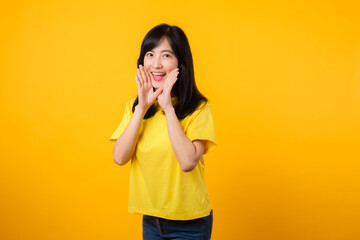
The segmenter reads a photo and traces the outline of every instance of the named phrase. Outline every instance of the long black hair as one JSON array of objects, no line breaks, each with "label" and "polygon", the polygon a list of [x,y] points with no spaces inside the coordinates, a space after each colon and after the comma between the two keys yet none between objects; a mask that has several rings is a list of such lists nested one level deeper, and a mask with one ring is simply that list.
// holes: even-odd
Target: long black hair
[{"label": "long black hair", "polygon": [[[195,81],[194,72],[193,61],[189,43],[187,38],[183,30],[176,26],[171,26],[164,23],[154,27],[147,33],[142,42],[141,47],[140,55],[137,62],[137,68],[140,64],[144,66],[144,57],[146,53],[156,47],[162,37],[166,37],[178,61],[179,73],[177,77],[178,78],[173,87],[178,100],[174,107],[178,119],[182,119],[194,112],[201,103],[206,104],[208,100],[205,96],[201,94],[197,88]],[[143,119],[151,118],[157,111],[157,108],[153,103],[147,111]],[[135,107],[138,103],[138,98],[137,96],[132,108],[132,112],[135,112]]]}]

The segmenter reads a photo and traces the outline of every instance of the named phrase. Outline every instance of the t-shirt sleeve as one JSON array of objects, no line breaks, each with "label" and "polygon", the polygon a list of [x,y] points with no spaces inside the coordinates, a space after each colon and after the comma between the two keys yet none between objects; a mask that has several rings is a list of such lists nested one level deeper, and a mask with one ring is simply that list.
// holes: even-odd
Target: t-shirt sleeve
[{"label": "t-shirt sleeve", "polygon": [[127,126],[133,114],[132,111],[132,107],[135,99],[132,99],[126,103],[125,110],[121,123],[118,126],[115,131],[111,136],[108,140],[115,143],[118,138],[123,132]]},{"label": "t-shirt sleeve", "polygon": [[206,146],[205,144],[204,155],[217,147],[214,125],[214,124],[209,102],[208,101],[204,107],[203,104],[193,113],[190,121],[186,131],[186,135],[191,141],[196,140],[206,140]]}]

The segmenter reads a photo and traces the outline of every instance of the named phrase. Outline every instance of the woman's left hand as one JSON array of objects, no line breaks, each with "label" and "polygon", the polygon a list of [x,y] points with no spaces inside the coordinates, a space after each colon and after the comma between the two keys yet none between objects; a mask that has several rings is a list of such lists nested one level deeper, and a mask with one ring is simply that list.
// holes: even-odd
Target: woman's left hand
[{"label": "woman's left hand", "polygon": [[171,93],[173,86],[177,80],[177,77],[179,73],[179,69],[177,68],[170,72],[170,73],[165,81],[164,86],[163,84],[163,89],[162,93],[158,96],[158,102],[159,104],[165,112],[169,109],[173,107],[172,105],[171,98]]}]

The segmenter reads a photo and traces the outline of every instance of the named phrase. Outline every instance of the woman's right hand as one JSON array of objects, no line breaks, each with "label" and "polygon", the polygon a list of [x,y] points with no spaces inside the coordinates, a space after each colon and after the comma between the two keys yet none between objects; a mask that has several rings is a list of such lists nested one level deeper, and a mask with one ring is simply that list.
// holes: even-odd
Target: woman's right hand
[{"label": "woman's right hand", "polygon": [[138,69],[137,67],[137,74],[135,77],[138,89],[138,103],[137,107],[144,108],[142,109],[147,110],[153,103],[161,93],[163,89],[163,87],[159,87],[155,92],[153,90],[152,81],[150,73],[141,65],[140,64]]}]

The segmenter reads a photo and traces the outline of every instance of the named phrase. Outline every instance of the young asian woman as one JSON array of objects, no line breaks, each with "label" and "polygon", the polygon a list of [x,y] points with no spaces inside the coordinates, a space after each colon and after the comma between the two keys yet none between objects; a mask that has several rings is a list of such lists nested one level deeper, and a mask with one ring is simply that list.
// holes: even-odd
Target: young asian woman
[{"label": "young asian woman", "polygon": [[198,89],[195,82],[193,62],[189,41],[181,28],[162,23],[152,28],[143,39],[137,65],[137,74],[135,78],[138,90],[137,97],[127,102],[122,120],[109,140],[114,142],[113,153],[113,160],[119,165],[124,165],[131,160],[128,212],[133,213],[143,214],[143,240],[159,239],[210,239],[213,225],[213,212],[204,176],[205,164],[204,155],[216,147],[216,140],[213,119],[209,101]]}]

